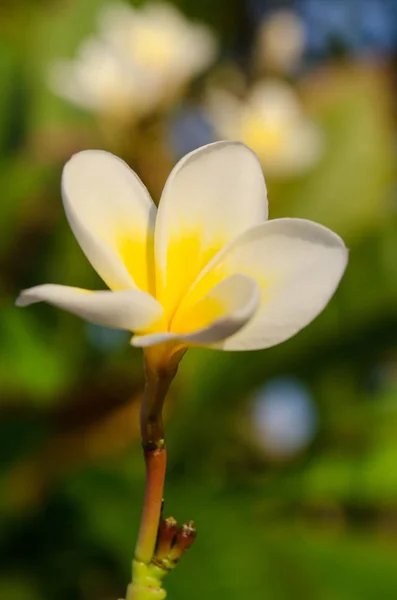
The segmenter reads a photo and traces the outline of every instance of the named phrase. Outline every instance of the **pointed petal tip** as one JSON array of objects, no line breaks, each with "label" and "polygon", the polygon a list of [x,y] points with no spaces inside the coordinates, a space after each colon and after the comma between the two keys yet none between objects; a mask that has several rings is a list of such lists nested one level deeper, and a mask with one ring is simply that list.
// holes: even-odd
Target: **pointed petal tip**
[{"label": "pointed petal tip", "polygon": [[15,302],[15,306],[18,307],[23,307],[27,304],[25,304],[25,300],[23,294],[25,292],[21,292],[17,298],[16,298]]},{"label": "pointed petal tip", "polygon": [[26,289],[21,291],[15,301],[15,306],[18,307],[25,307],[35,302],[36,300],[37,299],[31,297],[29,293],[30,289]]},{"label": "pointed petal tip", "polygon": [[146,329],[159,319],[162,315],[162,308],[156,300],[148,294],[139,290],[125,290],[114,292],[107,290],[93,291],[54,284],[44,284],[23,291],[16,300],[16,306],[26,306],[39,302],[44,302],[70,312],[87,321],[116,329],[123,329],[129,331]]},{"label": "pointed petal tip", "polygon": [[171,340],[176,340],[179,338],[176,334],[168,332],[161,332],[159,333],[149,334],[135,335],[131,338],[130,343],[134,347],[145,348],[159,344]]}]

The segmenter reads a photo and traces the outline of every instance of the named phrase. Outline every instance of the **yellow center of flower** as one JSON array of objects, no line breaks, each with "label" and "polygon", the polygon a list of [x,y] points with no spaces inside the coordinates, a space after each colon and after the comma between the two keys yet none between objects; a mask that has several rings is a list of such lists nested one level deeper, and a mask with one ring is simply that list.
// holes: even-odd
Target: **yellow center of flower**
[{"label": "yellow center of flower", "polygon": [[155,68],[166,69],[172,61],[174,55],[172,40],[166,32],[146,26],[139,26],[134,33],[131,50],[134,61],[143,66],[149,68]]},{"label": "yellow center of flower", "polygon": [[128,235],[119,239],[118,248],[122,260],[138,288],[154,296],[164,308],[164,317],[158,322],[152,325],[146,333],[158,331],[168,331],[184,333],[205,327],[225,313],[226,307],[217,299],[207,295],[209,291],[227,275],[223,270],[219,268],[209,272],[189,293],[189,290],[202,270],[224,245],[226,240],[220,238],[206,247],[203,246],[203,236],[197,231],[185,231],[180,235],[175,233],[172,240],[167,249],[167,278],[165,284],[159,271],[155,280],[155,268],[153,238],[149,237],[146,241],[140,236],[132,237]]},{"label": "yellow center of flower", "polygon": [[203,237],[199,231],[185,231],[182,235],[175,234],[172,241],[169,245],[167,251],[167,279],[165,284],[160,272],[158,275],[156,283],[156,297],[164,308],[170,326],[175,315],[184,297],[204,267],[225,244],[225,240],[221,239],[214,241],[208,246],[203,246]]},{"label": "yellow center of flower", "polygon": [[134,236],[127,235],[119,239],[118,245],[118,249],[123,262],[138,288],[154,296],[155,294],[154,255],[154,249],[153,236],[148,236],[146,240],[138,234]]},{"label": "yellow center of flower", "polygon": [[253,111],[244,118],[242,125],[242,138],[247,145],[253,149],[256,153],[262,157],[273,157],[282,153],[287,143],[287,126],[279,120],[267,120],[261,115]]},{"label": "yellow center of flower", "polygon": [[186,310],[176,313],[175,318],[171,321],[170,330],[174,333],[184,334],[199,330],[208,326],[216,320],[225,315],[227,308],[219,299],[208,296],[204,298],[194,306],[189,306]]}]

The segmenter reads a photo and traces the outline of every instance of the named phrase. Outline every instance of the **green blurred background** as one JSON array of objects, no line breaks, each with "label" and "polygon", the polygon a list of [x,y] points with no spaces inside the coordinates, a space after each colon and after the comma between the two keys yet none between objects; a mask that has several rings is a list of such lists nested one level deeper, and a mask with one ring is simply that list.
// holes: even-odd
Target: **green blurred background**
[{"label": "green blurred background", "polygon": [[[182,521],[194,518],[199,533],[195,544],[166,583],[172,600],[290,600],[391,600],[397,597],[397,253],[396,100],[397,6],[393,0],[302,0],[295,2],[220,0],[179,0],[178,7],[187,17],[211,26],[219,51],[211,64],[143,118],[87,110],[55,95],[48,84],[48,67],[58,59],[75,57],[82,40],[94,33],[102,2],[94,0],[3,0],[0,7],[0,510],[0,598],[6,600],[117,600],[125,594],[143,497],[144,472],[139,441],[138,416],[143,377],[141,352],[128,346],[128,335],[90,325],[43,304],[24,311],[12,305],[20,289],[48,281],[91,288],[102,286],[75,241],[64,216],[60,195],[60,176],[63,163],[78,149],[100,147],[122,155],[146,182],[156,201],[169,170],[182,153],[219,137],[207,113],[206,95],[210,86],[220,86],[243,101],[256,81],[276,78],[294,87],[305,113],[323,133],[323,153],[306,171],[283,176],[267,176],[271,216],[299,216],[319,221],[343,235],[350,250],[350,263],[339,290],[323,314],[296,338],[265,352],[232,354],[190,349],[182,363],[167,404],[166,425],[169,453],[165,512]],[[287,68],[258,61],[258,32],[278,9],[290,10],[303,26],[305,45]]]}]

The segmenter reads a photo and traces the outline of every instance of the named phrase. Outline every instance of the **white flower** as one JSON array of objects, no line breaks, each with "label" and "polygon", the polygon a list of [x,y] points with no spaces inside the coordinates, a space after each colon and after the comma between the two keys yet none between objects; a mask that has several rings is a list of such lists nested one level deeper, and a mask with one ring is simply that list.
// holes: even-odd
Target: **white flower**
[{"label": "white flower", "polygon": [[84,42],[78,52],[76,61],[58,61],[51,66],[49,77],[49,83],[54,92],[70,101],[89,109],[100,112],[141,116],[168,101],[192,78],[208,67],[215,58],[217,46],[214,36],[206,27],[189,21],[171,5],[159,3],[150,3],[138,9],[122,4],[114,4],[104,7],[99,17],[99,31],[97,36]]},{"label": "white flower", "polygon": [[290,73],[297,67],[302,57],[305,48],[306,36],[303,22],[295,12],[289,10],[283,9],[274,12],[264,19],[260,26],[257,38],[256,51],[255,57],[259,67],[263,67],[283,73]]},{"label": "white flower", "polygon": [[347,264],[347,251],[340,237],[325,227],[310,221],[298,219],[279,219],[268,221],[267,193],[261,167],[252,151],[239,142],[218,142],[201,148],[185,156],[172,171],[164,189],[158,211],[137,175],[120,159],[104,151],[92,150],[77,153],[65,166],[62,179],[62,192],[65,211],[71,227],[89,261],[111,290],[96,292],[54,284],[40,285],[22,292],[17,301],[20,307],[44,300],[90,321],[135,332],[131,344],[145,348],[157,344],[160,348],[199,345],[226,350],[250,350],[270,347],[288,339],[314,319],[323,309],[335,291]]},{"label": "white flower", "polygon": [[92,38],[84,42],[79,51],[76,61],[60,61],[54,64],[50,72],[50,83],[53,91],[68,100],[87,109],[100,113],[122,115],[143,115],[152,109],[154,96],[148,78],[144,78],[132,63],[123,62],[109,46],[99,39]]},{"label": "white flower", "polygon": [[221,138],[241,140],[254,150],[262,164],[266,174],[277,176],[292,176],[309,169],[319,160],[323,152],[324,142],[321,129],[303,113],[303,109],[293,88],[287,84],[277,80],[270,80],[257,83],[251,90],[246,101],[242,101],[229,93],[221,90],[211,90],[208,94],[207,106],[209,117]]},{"label": "white flower", "polygon": [[100,21],[100,27],[103,39],[107,41],[126,61],[132,61],[140,68],[161,81],[162,85],[177,85],[200,73],[209,66],[215,57],[217,49],[216,39],[207,27],[189,21],[172,5],[159,2],[146,4],[138,10],[122,5],[112,5],[103,11]]}]

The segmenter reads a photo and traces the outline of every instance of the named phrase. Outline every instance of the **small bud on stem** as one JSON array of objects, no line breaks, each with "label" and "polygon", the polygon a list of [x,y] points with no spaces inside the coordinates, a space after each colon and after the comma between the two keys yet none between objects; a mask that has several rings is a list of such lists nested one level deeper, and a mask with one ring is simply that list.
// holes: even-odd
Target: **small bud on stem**
[{"label": "small bud on stem", "polygon": [[155,554],[156,562],[163,559],[167,557],[170,551],[176,537],[178,530],[178,526],[176,521],[173,517],[169,517],[169,518],[162,520],[159,527],[157,545]]},{"label": "small bud on stem", "polygon": [[182,555],[190,548],[194,541],[196,537],[196,529],[194,525],[193,521],[189,521],[181,526],[176,536],[175,542],[168,556],[169,560],[175,563],[179,561]]}]

